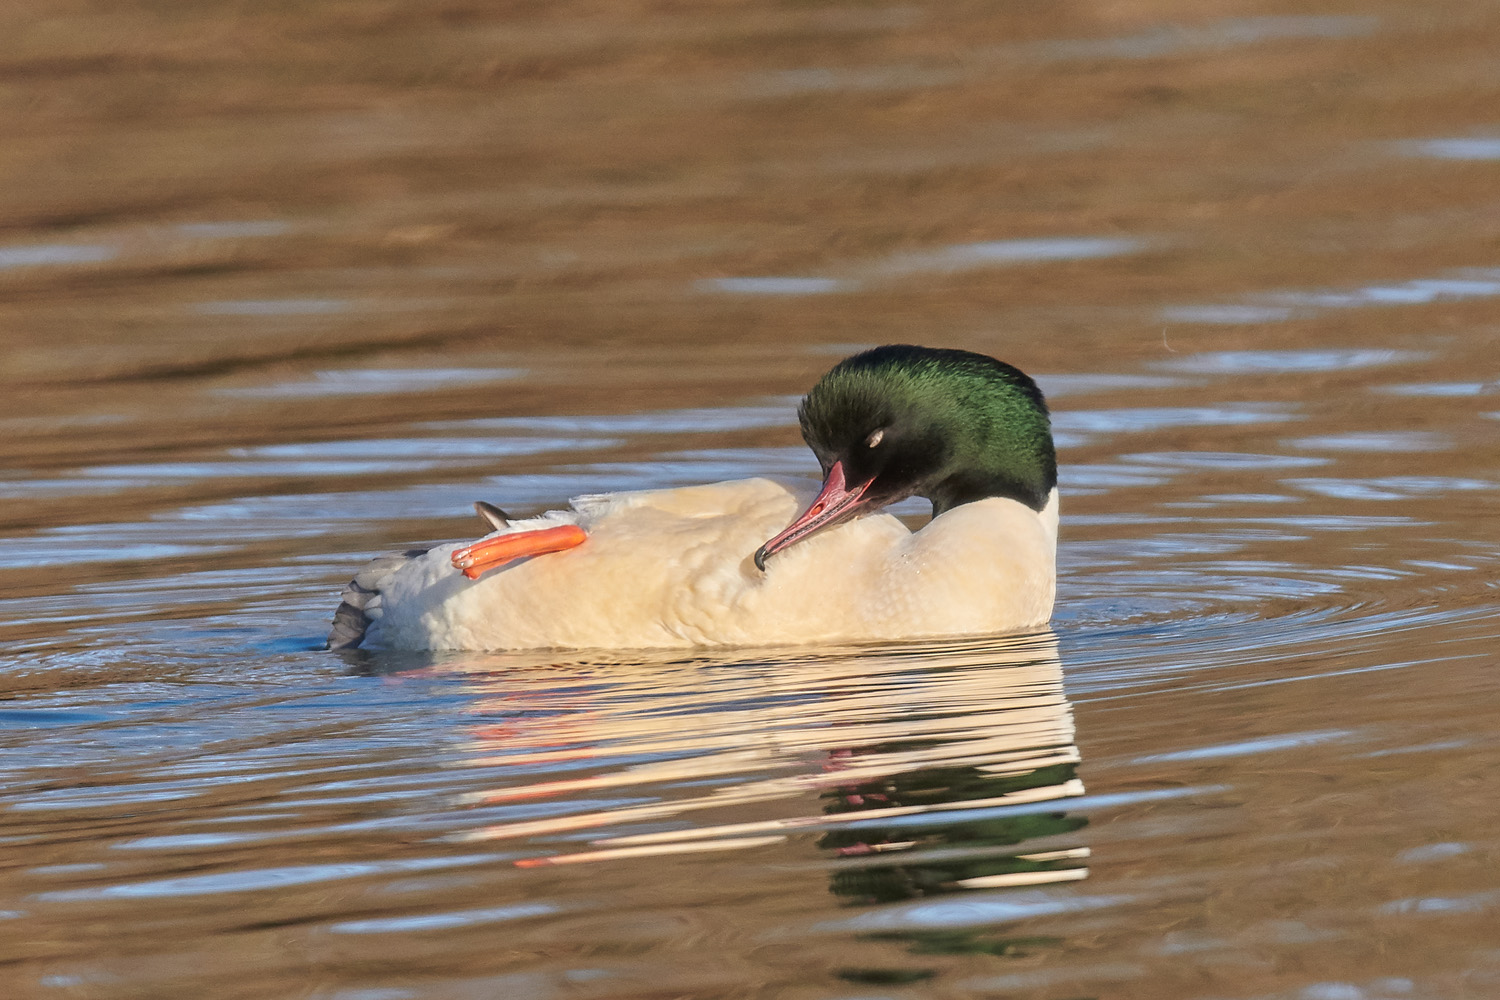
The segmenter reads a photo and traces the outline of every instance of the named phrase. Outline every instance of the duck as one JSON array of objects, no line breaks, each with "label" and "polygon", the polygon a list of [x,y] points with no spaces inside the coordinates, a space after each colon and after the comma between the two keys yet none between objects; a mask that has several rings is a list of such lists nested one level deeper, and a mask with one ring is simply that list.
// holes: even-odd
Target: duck
[{"label": "duck", "polygon": [[[802,436],[821,466],[822,483],[772,477],[576,497],[565,508],[515,520],[489,502],[475,505],[491,531],[478,541],[446,543],[377,558],[357,573],[344,592],[327,642],[330,649],[470,650],[687,648],[705,646],[777,646],[913,639],[1037,630],[1050,621],[1055,595],[1058,522],[1057,465],[1047,402],[1033,379],[1007,363],[971,351],[898,344],[872,348],[840,361],[814,384],[797,407]],[[931,518],[915,531],[886,508],[914,496],[931,502]]]}]

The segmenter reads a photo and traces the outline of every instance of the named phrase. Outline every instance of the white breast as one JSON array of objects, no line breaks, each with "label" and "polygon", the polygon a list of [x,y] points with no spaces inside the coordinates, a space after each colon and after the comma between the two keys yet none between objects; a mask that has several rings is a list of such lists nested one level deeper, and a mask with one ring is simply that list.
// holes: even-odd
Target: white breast
[{"label": "white breast", "polygon": [[1055,585],[1056,495],[1041,515],[1014,501],[993,498],[956,507],[913,534],[894,516],[877,513],[820,533],[772,557],[764,574],[751,561],[757,547],[788,524],[813,496],[814,484],[754,479],[678,489],[578,498],[570,510],[512,524],[512,532],[573,521],[588,531],[588,540],[576,549],[520,561],[471,582],[450,566],[450,555],[461,543],[443,545],[402,565],[379,583],[365,645],[413,649],[627,648],[754,644],[797,644],[1011,631],[1039,626],[1050,617]]}]

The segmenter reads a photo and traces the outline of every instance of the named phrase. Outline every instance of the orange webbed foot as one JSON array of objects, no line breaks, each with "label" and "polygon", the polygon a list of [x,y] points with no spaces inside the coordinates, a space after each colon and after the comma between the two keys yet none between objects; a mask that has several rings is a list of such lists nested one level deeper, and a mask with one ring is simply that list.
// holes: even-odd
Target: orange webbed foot
[{"label": "orange webbed foot", "polygon": [[457,550],[452,555],[452,564],[472,581],[488,570],[520,558],[542,555],[571,549],[583,543],[588,536],[578,525],[566,524],[553,527],[486,538]]}]

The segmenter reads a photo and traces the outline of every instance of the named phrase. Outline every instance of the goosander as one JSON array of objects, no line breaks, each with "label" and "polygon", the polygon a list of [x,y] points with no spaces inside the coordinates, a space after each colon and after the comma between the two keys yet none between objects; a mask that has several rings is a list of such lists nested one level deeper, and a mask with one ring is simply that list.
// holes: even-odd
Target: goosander
[{"label": "goosander", "polygon": [[[1037,385],[1020,370],[982,354],[891,344],[842,360],[814,385],[798,407],[802,435],[823,468],[822,487],[768,478],[574,498],[568,508],[513,522],[490,504],[475,505],[494,531],[476,543],[448,543],[376,559],[354,577],[336,614],[328,646],[406,649],[632,648],[822,643],[1016,631],[1045,625],[1053,607],[1058,513],[1056,460],[1047,406]],[[916,495],[932,502],[932,519],[914,533],[883,507]]]}]

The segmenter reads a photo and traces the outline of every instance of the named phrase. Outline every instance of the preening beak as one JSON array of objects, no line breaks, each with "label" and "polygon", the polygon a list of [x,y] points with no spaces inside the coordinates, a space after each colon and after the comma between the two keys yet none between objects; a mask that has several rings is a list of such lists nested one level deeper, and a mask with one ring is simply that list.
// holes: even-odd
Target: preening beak
[{"label": "preening beak", "polygon": [[754,555],[755,565],[763,571],[768,557],[823,529],[846,521],[857,515],[867,504],[863,499],[872,482],[868,481],[848,487],[841,462],[835,462],[830,468],[820,491],[809,507],[803,512],[784,530],[759,548]]}]

